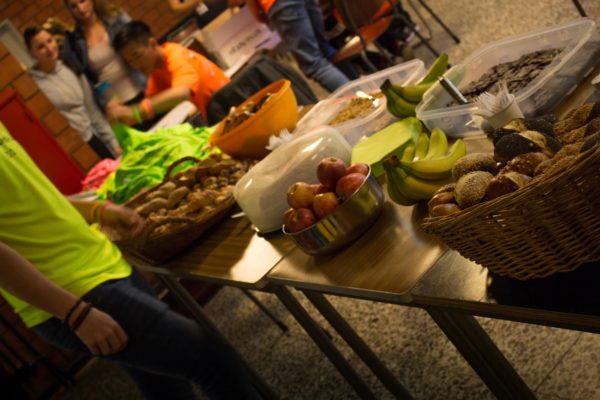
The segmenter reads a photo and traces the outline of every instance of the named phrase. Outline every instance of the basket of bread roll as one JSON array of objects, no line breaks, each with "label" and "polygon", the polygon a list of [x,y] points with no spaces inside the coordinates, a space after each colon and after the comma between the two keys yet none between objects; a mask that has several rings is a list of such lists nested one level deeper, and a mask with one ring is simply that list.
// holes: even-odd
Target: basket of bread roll
[{"label": "basket of bread roll", "polygon": [[580,106],[572,110],[561,120],[548,116],[535,119],[516,119],[489,134],[495,146],[493,153],[470,153],[458,160],[452,170],[455,183],[441,187],[429,202],[429,216],[421,223],[424,230],[439,237],[451,248],[497,274],[522,280],[549,276],[555,273],[573,270],[583,263],[600,260],[600,102]]},{"label": "basket of bread roll", "polygon": [[[250,167],[253,162],[236,160],[222,154],[213,154],[200,161],[192,157],[185,157],[172,164],[167,171],[162,183],[142,192],[123,205],[133,209],[145,219],[145,228],[141,235],[134,238],[119,238],[115,232],[108,231],[107,234],[125,253],[154,264],[165,262],[179,253],[225,217],[235,203],[233,192],[234,186]],[[182,163],[191,162],[193,166],[174,174],[173,173]]]}]

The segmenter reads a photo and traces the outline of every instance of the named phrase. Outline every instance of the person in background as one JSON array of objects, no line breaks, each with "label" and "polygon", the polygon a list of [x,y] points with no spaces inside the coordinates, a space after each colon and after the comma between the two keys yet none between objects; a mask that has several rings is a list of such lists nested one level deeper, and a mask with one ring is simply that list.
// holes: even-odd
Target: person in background
[{"label": "person in background", "polygon": [[129,107],[116,102],[111,102],[107,108],[107,113],[110,119],[130,124],[168,111],[182,101],[188,99],[193,103],[201,113],[206,122],[207,116],[207,105],[212,95],[220,89],[230,81],[220,68],[203,56],[178,44],[169,42],[159,45],[148,26],[140,21],[134,21],[125,25],[114,38],[113,45],[115,50],[119,52],[130,66],[148,75],[147,85],[144,100]]},{"label": "person in background", "polygon": [[201,29],[214,20],[222,13],[228,9],[228,0],[168,0],[168,2],[170,9],[181,14],[187,14],[188,16],[196,21],[197,28]]},{"label": "person in background", "polygon": [[[257,19],[263,22],[268,22],[277,31],[286,47],[290,50],[304,74],[316,81],[329,91],[333,91],[349,81],[348,77],[329,61],[336,55],[336,50],[330,45],[325,37],[322,14],[319,6],[315,0],[247,0],[249,7]],[[230,7],[242,5],[246,0],[229,0]]]},{"label": "person in background", "polygon": [[111,42],[117,31],[132,19],[125,12],[105,0],[64,0],[64,4],[70,12],[76,24],[75,30],[67,36],[63,45],[61,57],[66,65],[78,72],[84,72],[95,91],[96,99],[103,110],[110,99],[115,99],[126,104],[138,102],[143,98],[143,92],[145,84],[145,77],[140,73],[129,68],[111,46]]},{"label": "person in background", "polygon": [[39,26],[31,26],[24,31],[24,39],[31,55],[37,62],[34,68],[30,69],[29,73],[40,88],[54,105],[65,117],[73,129],[78,132],[83,141],[89,144],[101,158],[114,158],[120,151],[118,143],[109,124],[95,102],[87,79],[82,75],[78,76],[58,59],[58,45],[53,35]]},{"label": "person in background", "polygon": [[145,399],[196,399],[192,384],[197,384],[210,399],[259,399],[237,353],[225,342],[193,321],[174,312],[158,299],[147,284],[123,258],[117,247],[99,231],[87,225],[97,222],[124,235],[136,236],[144,229],[143,220],[132,210],[106,202],[75,201],[63,197],[0,122],[0,186],[3,190],[0,200],[0,292],[26,325],[48,341],[64,349],[98,356],[119,363],[135,382]]}]

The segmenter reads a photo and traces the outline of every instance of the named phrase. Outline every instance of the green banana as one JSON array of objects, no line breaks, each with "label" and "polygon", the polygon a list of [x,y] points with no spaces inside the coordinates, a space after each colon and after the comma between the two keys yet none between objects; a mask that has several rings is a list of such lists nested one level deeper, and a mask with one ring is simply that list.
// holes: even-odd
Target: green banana
[{"label": "green banana", "polygon": [[432,81],[432,82],[414,85],[401,86],[397,85],[392,85],[392,89],[400,96],[409,102],[418,103],[421,101],[424,94],[436,81]]},{"label": "green banana", "polygon": [[399,118],[403,118],[416,115],[416,104],[410,102],[404,99],[397,94],[392,88],[391,82],[387,79],[380,87],[386,98],[387,102],[387,110],[393,115]]},{"label": "green banana", "polygon": [[405,206],[410,206],[415,204],[418,200],[414,199],[407,193],[402,190],[403,185],[402,181],[402,177],[401,173],[397,172],[397,168],[384,161],[383,165],[386,172],[386,176],[387,182],[386,181],[387,192],[390,199],[396,203]]},{"label": "green banana", "polygon": [[385,160],[383,164],[386,171],[388,190],[391,199],[400,204],[407,205],[399,202],[402,201],[407,202],[411,200],[429,200],[439,188],[451,181],[451,179],[433,180],[428,180],[420,179],[409,174],[403,169],[397,166],[400,161],[391,157]]},{"label": "green banana", "polygon": [[466,154],[466,147],[464,143],[460,138],[450,147],[448,154],[437,158],[416,160],[411,162],[400,161],[400,165],[407,172],[413,176],[429,180],[434,180],[443,179],[451,177],[452,168],[458,159],[462,157]]},{"label": "green banana", "polygon": [[429,140],[429,145],[427,153],[423,159],[432,159],[440,157],[446,154],[448,150],[448,143],[447,138],[443,131],[436,127],[431,132]]},{"label": "green banana", "polygon": [[426,155],[428,151],[429,145],[429,139],[426,132],[421,132],[419,135],[415,148],[414,160],[418,160],[423,159]]},{"label": "green banana", "polygon": [[401,160],[407,161],[411,161],[414,157],[415,151],[415,145],[411,143],[409,143],[404,149],[401,155],[397,155],[399,156]]},{"label": "green banana", "polygon": [[434,62],[430,67],[425,76],[419,83],[420,84],[432,83],[436,81],[439,77],[443,75],[446,70],[448,66],[448,56],[446,53],[442,53]]}]

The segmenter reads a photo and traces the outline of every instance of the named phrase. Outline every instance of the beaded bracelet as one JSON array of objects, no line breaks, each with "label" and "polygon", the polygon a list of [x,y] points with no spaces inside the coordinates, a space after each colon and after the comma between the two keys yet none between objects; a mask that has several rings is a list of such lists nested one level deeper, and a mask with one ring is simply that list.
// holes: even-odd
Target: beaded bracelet
[{"label": "beaded bracelet", "polygon": [[139,109],[136,105],[132,105],[131,108],[131,110],[133,114],[133,116],[136,122],[139,124],[143,122],[142,116]]},{"label": "beaded bracelet", "polygon": [[91,310],[92,306],[92,304],[88,302],[89,303],[86,303],[85,307],[80,313],[75,321],[68,327],[74,332],[75,332],[83,322],[88,315]]},{"label": "beaded bracelet", "polygon": [[73,313],[83,301],[82,297],[81,299],[80,297],[68,311],[64,319],[63,318],[63,323],[68,326],[69,326],[69,323],[68,322],[71,317]]},{"label": "beaded bracelet", "polygon": [[103,205],[106,202],[102,201],[95,201],[92,205],[90,209],[89,218],[90,223],[96,222],[100,219],[98,219],[98,215],[99,207]]},{"label": "beaded bracelet", "polygon": [[155,115],[155,113],[153,109],[151,101],[149,99],[145,98],[140,103],[140,105],[146,114],[147,119],[152,119]]},{"label": "beaded bracelet", "polygon": [[98,220],[101,226],[102,225],[104,224],[104,212],[108,205],[112,204],[111,203],[107,201],[106,203],[105,201],[99,209],[99,220]]}]

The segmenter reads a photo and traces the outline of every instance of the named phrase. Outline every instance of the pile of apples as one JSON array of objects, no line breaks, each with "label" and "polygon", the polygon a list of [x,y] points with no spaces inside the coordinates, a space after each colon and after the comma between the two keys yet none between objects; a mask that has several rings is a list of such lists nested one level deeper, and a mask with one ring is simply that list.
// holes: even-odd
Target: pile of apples
[{"label": "pile of apples", "polygon": [[317,168],[317,177],[320,183],[312,184],[301,182],[294,183],[287,189],[287,201],[291,208],[285,211],[283,215],[283,222],[286,231],[292,233],[298,232],[314,224],[319,220],[330,214],[342,203],[351,197],[354,192],[362,185],[368,175],[369,169],[368,164],[360,163],[353,164],[348,167],[343,161],[335,157],[329,157],[320,161]]}]

